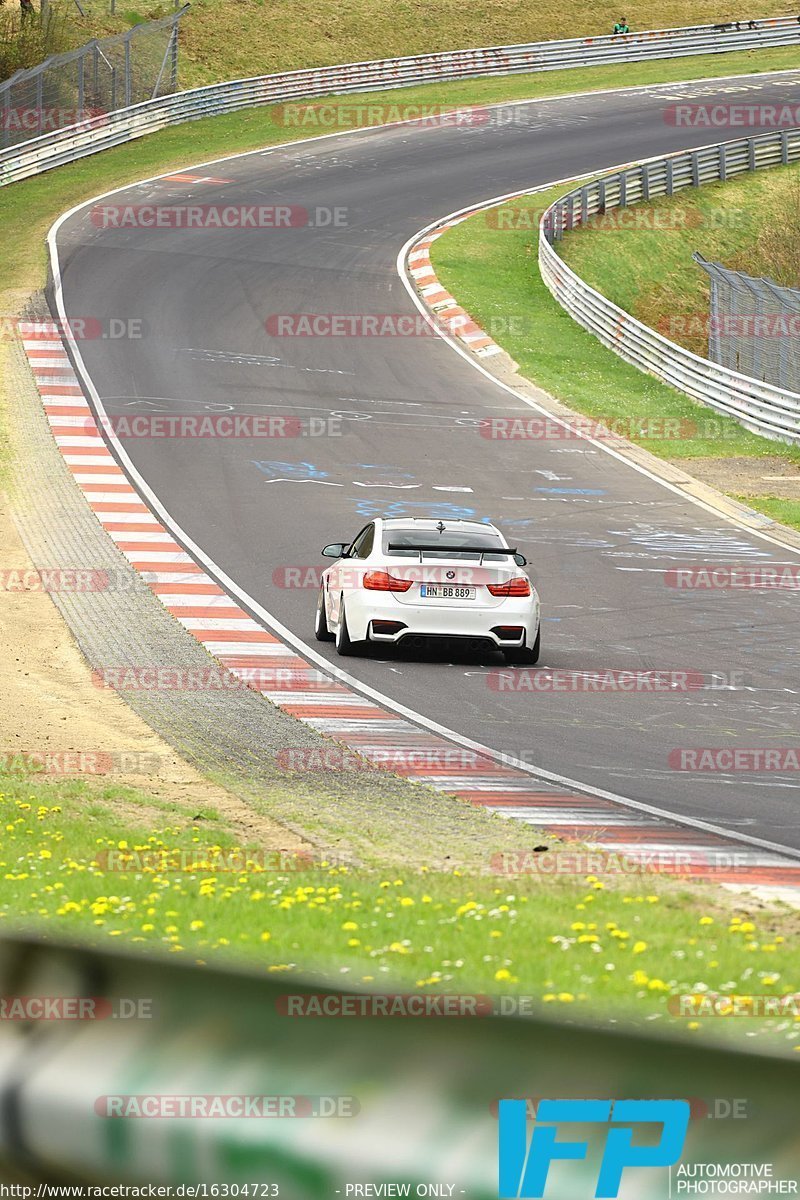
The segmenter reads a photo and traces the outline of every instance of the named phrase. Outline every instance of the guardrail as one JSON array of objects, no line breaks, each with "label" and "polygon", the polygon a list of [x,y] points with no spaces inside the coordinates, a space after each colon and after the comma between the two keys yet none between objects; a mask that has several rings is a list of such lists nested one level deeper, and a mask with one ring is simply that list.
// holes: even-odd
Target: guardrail
[{"label": "guardrail", "polygon": [[793,17],[759,20],[757,29],[732,29],[722,32],[709,25],[630,34],[454,51],[296,71],[210,85],[122,109],[33,139],[18,148],[0,153],[0,185],[13,182],[181,122],[284,101],[397,88],[413,84],[665,58],[800,44],[800,23]]},{"label": "guardrail", "polygon": [[553,245],[567,231],[612,208],[623,207],[710,182],[721,181],[762,168],[783,165],[800,160],[800,129],[789,129],[723,143],[646,162],[600,178],[568,192],[547,209],[541,218],[539,233],[539,264],[542,278],[557,302],[579,323],[622,358],[721,413],[735,418],[747,429],[776,440],[800,445],[800,396],[716,364],[685,349],[639,321],[588,284],[559,257]]},{"label": "guardrail", "polygon": [[[417,990],[379,995],[355,988],[349,994],[291,973],[195,964],[189,955],[150,956],[71,944],[49,934],[46,941],[5,935],[0,946],[0,1159],[22,1168],[25,1177],[56,1183],[185,1185],[206,1184],[195,1196],[328,1200],[360,1194],[351,1185],[392,1182],[395,1190],[361,1194],[489,1200],[497,1197],[497,1101],[513,1097],[693,1098],[683,1161],[771,1163],[775,1178],[800,1174],[795,1107],[800,1065],[795,1057],[711,1045],[707,1018],[689,1002],[686,1020],[703,1015],[704,1032],[679,1039],[655,1035],[653,1026],[619,1029],[544,1018],[532,996],[434,995]],[[586,1160],[555,1164],[546,1194],[554,1200],[594,1195],[599,1154],[596,1142]],[[667,1169],[631,1170],[637,1200],[662,1200],[667,1192]],[[700,996],[710,1014],[721,1001],[720,1018],[737,997]],[[17,1196],[49,1195],[34,1188]]]}]

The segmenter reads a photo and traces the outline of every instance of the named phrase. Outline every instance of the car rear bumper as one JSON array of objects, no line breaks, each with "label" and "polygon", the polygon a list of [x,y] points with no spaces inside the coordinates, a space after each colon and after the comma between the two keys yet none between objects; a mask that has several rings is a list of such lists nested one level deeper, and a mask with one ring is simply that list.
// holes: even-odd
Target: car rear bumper
[{"label": "car rear bumper", "polygon": [[508,598],[500,604],[489,607],[399,604],[389,592],[385,595],[372,593],[366,602],[361,595],[348,598],[347,605],[348,630],[352,639],[395,644],[408,638],[476,640],[501,648],[525,645],[532,646],[536,638],[540,619],[538,598]]}]

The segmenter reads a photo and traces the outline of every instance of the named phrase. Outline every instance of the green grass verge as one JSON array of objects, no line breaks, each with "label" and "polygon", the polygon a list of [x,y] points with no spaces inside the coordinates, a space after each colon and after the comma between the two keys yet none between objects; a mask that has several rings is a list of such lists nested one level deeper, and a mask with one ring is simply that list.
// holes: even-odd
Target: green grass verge
[{"label": "green grass verge", "polygon": [[[0,190],[0,227],[3,232],[3,259],[0,265],[0,296],[7,289],[40,287],[44,265],[43,234],[59,212],[103,190],[133,182],[152,173],[333,130],[328,125],[298,129],[284,125],[279,106],[270,107],[198,121],[169,129]],[[797,51],[791,48],[769,51],[739,53],[581,70],[569,70],[397,89],[363,96],[327,98],[338,104],[352,102],[369,107],[425,104],[451,107],[555,96],[570,93],[740,73],[758,73],[797,67]]]},{"label": "green grass verge", "polygon": [[[669,997],[709,991],[721,995],[782,995],[796,992],[800,980],[799,913],[784,907],[766,911],[762,905],[651,876],[635,876],[612,887],[593,875],[553,879],[403,870],[386,874],[322,864],[295,871],[261,861],[235,870],[192,869],[192,862],[221,863],[218,855],[236,844],[208,813],[202,824],[168,823],[154,831],[133,817],[121,818],[114,805],[150,804],[147,795],[79,782],[61,782],[7,773],[0,775],[0,820],[4,829],[0,862],[0,927],[19,927],[188,955],[201,962],[211,953],[256,964],[266,971],[300,972],[337,985],[531,997],[535,1007],[548,1005],[600,1021],[610,1017],[679,1025],[700,1036],[739,1035],[742,1022],[673,1016]],[[800,1049],[800,1024],[785,1018],[748,1019],[747,1033]],[[111,863],[124,861],[134,869],[118,870]]]},{"label": "green grass verge", "polygon": [[[785,977],[795,970],[788,933],[794,914],[764,917],[764,928],[730,933],[722,903],[711,891],[707,901],[686,888],[647,883],[646,894],[549,882],[540,887],[528,879],[497,887],[495,880],[453,875],[409,876],[400,884],[368,874],[345,874],[325,883],[325,900],[312,902],[297,893],[300,875],[217,882],[215,904],[200,892],[206,878],[112,876],[88,865],[98,848],[137,844],[207,845],[208,835],[174,827],[149,834],[113,815],[116,794],[73,783],[58,790],[48,781],[7,778],[0,907],[8,923],[39,923],[68,932],[114,937],[193,954],[238,950],[278,969],[314,965],[339,981],[400,983],[428,987],[510,990],[597,1014],[597,1005],[667,1020],[666,995],[701,983],[718,990],[795,990]],[[278,143],[299,135],[277,124],[272,111],[265,109],[178,127],[0,191],[0,215],[4,252],[0,266],[0,311],[14,312],[45,279],[44,233],[60,211],[104,190],[198,161]],[[373,103],[474,104],[719,73],[793,66],[793,54],[782,52],[664,63],[410,89],[368,98]],[[493,284],[512,289],[528,313],[534,271],[529,239],[520,239]],[[544,334],[530,353],[555,377],[564,374],[558,344]],[[559,323],[560,345],[568,346],[577,329],[552,303],[549,318]],[[587,371],[611,396],[614,390],[588,356],[598,343],[584,337]],[[475,290],[487,271],[473,263]],[[149,804],[147,797],[127,792],[130,804]],[[509,311],[502,292],[488,302]],[[214,841],[225,845],[225,830],[214,829]],[[316,888],[323,886],[317,875],[302,886]],[[640,384],[642,376],[622,366]],[[358,930],[341,928],[352,919]]]},{"label": "green grass verge", "polygon": [[775,497],[761,496],[756,499],[748,495],[739,495],[735,498],[746,504],[756,507],[776,521],[800,530],[800,504],[796,501]]},{"label": "green grass verge", "polygon": [[[326,127],[287,128],[278,105],[181,125],[22,182],[0,188],[0,227],[4,252],[0,261],[0,319],[18,313],[27,296],[44,286],[46,275],[45,233],[60,213],[106,190],[187,165],[331,131]],[[453,107],[559,95],[566,93],[697,78],[705,75],[787,69],[796,66],[796,53],[790,48],[756,53],[748,52],[584,70],[569,70],[399,89],[349,98],[372,108],[414,105]],[[9,484],[8,436],[4,427],[3,374],[5,348],[0,335],[0,480]],[[348,97],[336,97],[336,103],[346,103]]]},{"label": "green grass verge", "polygon": [[[519,364],[521,373],[579,411],[593,418],[624,423],[625,428],[658,428],[657,419],[701,423],[696,437],[637,439],[651,451],[662,458],[775,454],[776,445],[746,431],[732,419],[720,417],[623,361],[575,323],[553,299],[539,276],[537,261],[537,234],[530,229],[504,228],[506,211],[519,223],[528,223],[519,211],[529,206],[537,215],[570,185],[563,185],[523,200],[504,205],[488,214],[479,214],[447,231],[433,244],[432,257],[438,276],[478,322],[498,327],[503,316],[512,331],[497,338]],[[522,332],[516,332],[511,316],[518,318]]]},{"label": "green grass verge", "polygon": [[[709,288],[706,274],[692,260],[692,251],[699,251],[705,258],[757,275],[767,275],[784,285],[797,286],[798,272],[796,228],[800,175],[797,165],[745,175],[728,183],[706,185],[627,210],[631,223],[620,226],[614,211],[564,238],[560,252],[567,263],[585,279],[640,320],[663,329],[668,336],[698,354],[706,354],[707,340],[702,324],[709,313]],[[782,245],[785,259],[775,252]]]},{"label": "green grass verge", "polygon": [[[523,0],[494,0],[491,6],[466,7],[457,0],[436,0],[428,5],[419,0],[342,0],[338,3],[314,3],[310,0],[195,0],[182,23],[181,73],[182,86],[274,71],[452,49],[608,34],[618,14],[581,0],[566,7],[547,0],[531,6]],[[708,23],[753,16],[747,0],[724,4],[719,0],[670,0],[664,5],[651,0],[631,0],[625,11],[633,31]],[[67,0],[56,0],[59,12],[66,18],[74,45],[172,10],[163,0],[137,10],[118,11],[114,17],[98,6],[83,19]],[[787,10],[780,0],[760,0],[758,16],[783,15]]]},{"label": "green grass verge", "polygon": [[[496,338],[518,363],[521,373],[577,411],[597,420],[617,423],[632,440],[665,460],[678,461],[689,470],[704,459],[759,458],[778,455],[800,464],[800,447],[787,447],[747,432],[734,420],[715,415],[682,394],[623,361],[582,328],[554,301],[538,273],[535,216],[569,186],[565,185],[471,218],[448,231],[432,245],[432,259],[440,280],[479,323],[489,328],[510,328]],[[676,255],[682,264],[688,243],[694,244],[696,221],[687,214],[685,230],[662,234],[653,229],[575,232],[563,240],[559,249],[572,267],[624,308],[633,309],[652,279],[654,295],[674,282]],[[748,496],[745,502],[795,528],[800,528],[800,502],[771,501]],[[705,203],[719,212],[719,189],[710,189],[717,197],[704,197],[704,188],[681,200],[686,205]],[[679,437],[653,437],[665,420],[674,421]],[[520,211],[529,206],[534,215],[528,221]],[[718,231],[721,239],[730,235],[728,227]],[[680,240],[685,239],[682,253],[678,251]]]}]

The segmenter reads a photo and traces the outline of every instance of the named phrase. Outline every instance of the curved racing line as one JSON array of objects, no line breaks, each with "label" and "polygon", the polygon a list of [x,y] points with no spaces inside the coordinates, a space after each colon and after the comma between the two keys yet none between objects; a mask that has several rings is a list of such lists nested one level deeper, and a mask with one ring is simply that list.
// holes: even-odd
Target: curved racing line
[{"label": "curved racing line", "polygon": [[[431,753],[434,766],[405,772],[538,827],[630,852],[677,846],[688,851],[697,873],[704,874],[714,849],[728,853],[738,845],[789,856],[778,860],[762,853],[749,854],[746,875],[738,867],[730,876],[738,881],[780,881],[790,859],[800,859],[798,850],[685,815],[680,815],[531,765],[486,746],[424,716],[331,664],[231,579],[175,521],[130,458],[114,432],[71,330],[65,308],[57,239],[60,228],[79,210],[131,186],[127,185],[75,207],[59,218],[48,235],[57,311],[90,407],[78,395],[78,379],[55,391],[45,363],[59,359],[57,347],[50,345],[37,377],[51,424],[66,459],[103,523],[133,563],[141,569],[143,546],[157,541],[175,566],[184,569],[192,559],[205,573],[192,605],[169,590],[169,581],[151,584],[173,613],[231,670],[244,677],[266,659],[286,659],[291,682],[259,689],[290,712],[385,766],[391,747],[415,745]],[[101,494],[81,467],[86,449],[102,472],[105,454],[111,476],[121,468],[136,493],[114,501]],[[436,771],[448,742],[473,756],[482,773],[467,775],[457,767]],[[76,445],[74,429],[63,423],[66,408],[82,421],[92,412],[105,433],[83,431],[89,447]],[[537,409],[536,403],[494,378],[459,347],[454,346],[467,361],[525,404]],[[678,490],[600,442],[591,443],[673,491]],[[417,304],[422,306],[402,268],[418,234],[402,248],[398,261],[404,283]],[[114,505],[138,503],[130,512],[134,520],[120,521]],[[34,355],[43,349],[35,329],[27,341]],[[58,371],[64,379],[71,368],[65,354]],[[778,540],[748,529],[748,533],[780,545]],[[708,509],[701,501],[679,492],[681,498]],[[300,143],[348,135],[347,131]],[[553,181],[529,191],[538,191],[562,181]],[[242,159],[259,151],[230,156]],[[130,534],[145,533],[141,542]]]}]

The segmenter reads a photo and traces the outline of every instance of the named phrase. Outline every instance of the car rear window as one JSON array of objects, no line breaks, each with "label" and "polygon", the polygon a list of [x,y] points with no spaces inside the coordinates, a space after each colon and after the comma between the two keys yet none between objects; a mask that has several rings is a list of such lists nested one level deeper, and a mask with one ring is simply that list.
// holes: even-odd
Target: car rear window
[{"label": "car rear window", "polygon": [[490,553],[493,547],[502,548],[504,544],[497,535],[491,532],[448,530],[440,533],[435,529],[407,529],[397,528],[383,531],[383,553],[391,557],[420,559],[420,551],[415,547],[436,546],[436,550],[426,550],[422,552],[424,558],[454,558],[466,561],[479,561],[481,555],[475,549],[485,547],[488,552],[484,554],[484,561],[509,562],[508,555]]}]

